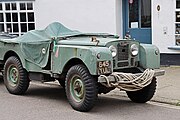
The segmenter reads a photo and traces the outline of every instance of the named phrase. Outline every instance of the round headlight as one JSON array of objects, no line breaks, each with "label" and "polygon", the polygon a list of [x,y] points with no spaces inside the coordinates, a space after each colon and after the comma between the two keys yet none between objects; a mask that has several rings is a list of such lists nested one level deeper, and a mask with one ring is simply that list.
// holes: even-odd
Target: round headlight
[{"label": "round headlight", "polygon": [[138,46],[135,44],[131,45],[131,46],[130,50],[131,48],[131,52],[132,56],[137,56],[139,51]]},{"label": "round headlight", "polygon": [[117,50],[115,46],[111,45],[109,48],[112,54],[112,57],[115,57],[117,54]]}]

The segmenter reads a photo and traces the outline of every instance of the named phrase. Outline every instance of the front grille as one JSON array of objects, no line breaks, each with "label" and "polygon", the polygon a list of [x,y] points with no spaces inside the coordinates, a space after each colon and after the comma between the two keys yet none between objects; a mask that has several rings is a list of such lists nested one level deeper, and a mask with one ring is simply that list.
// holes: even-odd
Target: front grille
[{"label": "front grille", "polygon": [[115,65],[116,61],[114,59],[113,61],[113,68],[117,67],[116,66],[116,63]]},{"label": "front grille", "polygon": [[128,49],[129,45],[130,44],[123,44],[123,46],[120,42],[117,46],[118,56],[117,54],[118,60],[119,61],[124,60],[128,60],[128,56],[129,48]]},{"label": "front grille", "polygon": [[127,62],[120,62],[116,65],[119,67],[124,67],[129,65],[129,63]]},{"label": "front grille", "polygon": [[134,66],[135,61],[134,63],[135,59],[133,58],[131,58],[131,66]]}]

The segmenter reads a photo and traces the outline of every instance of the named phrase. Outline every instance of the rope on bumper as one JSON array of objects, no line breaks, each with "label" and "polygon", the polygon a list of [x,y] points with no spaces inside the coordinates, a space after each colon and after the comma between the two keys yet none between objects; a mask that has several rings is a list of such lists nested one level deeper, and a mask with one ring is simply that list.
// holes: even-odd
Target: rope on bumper
[{"label": "rope on bumper", "polygon": [[136,91],[141,89],[149,85],[151,82],[153,78],[155,72],[153,72],[155,71],[151,69],[147,69],[141,74],[137,74],[125,73],[115,72],[109,76],[111,76],[114,77],[115,81],[116,82],[110,82],[110,81],[107,76],[103,75],[99,76],[102,77],[105,79],[106,83],[100,83],[103,85],[107,87],[115,87],[121,89],[119,90],[132,91]]}]

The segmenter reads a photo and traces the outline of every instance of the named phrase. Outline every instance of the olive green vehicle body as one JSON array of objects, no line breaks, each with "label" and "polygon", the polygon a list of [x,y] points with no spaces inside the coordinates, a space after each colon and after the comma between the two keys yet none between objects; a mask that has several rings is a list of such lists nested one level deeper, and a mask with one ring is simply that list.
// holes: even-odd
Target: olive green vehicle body
[{"label": "olive green vehicle body", "polygon": [[[67,72],[70,67],[77,64],[84,64],[87,68],[91,75],[98,76],[102,74],[108,75],[115,71],[120,71],[126,69],[130,70],[136,68],[142,71],[148,68],[154,69],[158,69],[160,66],[160,57],[159,50],[156,46],[152,45],[142,44],[134,40],[120,39],[116,36],[100,34],[79,34],[77,35],[72,35],[64,37],[51,37],[49,40],[49,46],[46,48],[41,48],[41,45],[37,50],[41,53],[46,54],[44,61],[45,65],[40,65],[33,61],[28,59],[24,56],[24,52],[26,52],[22,50],[22,43],[15,40],[19,38],[10,39],[4,38],[0,38],[0,69],[3,71],[4,64],[9,57],[13,56],[17,56],[20,60],[24,69],[29,73],[34,73],[39,74],[48,75],[53,78],[59,78]],[[131,47],[134,43],[139,47],[138,51],[139,51],[137,56],[133,56],[130,51]],[[111,45],[115,46],[118,52],[116,57],[112,57],[112,54],[109,48]],[[103,64],[107,62],[108,66],[108,70],[103,68],[99,68],[99,64],[102,62]],[[28,40],[32,36],[27,36],[26,39]],[[31,51],[33,56],[33,50]]]}]

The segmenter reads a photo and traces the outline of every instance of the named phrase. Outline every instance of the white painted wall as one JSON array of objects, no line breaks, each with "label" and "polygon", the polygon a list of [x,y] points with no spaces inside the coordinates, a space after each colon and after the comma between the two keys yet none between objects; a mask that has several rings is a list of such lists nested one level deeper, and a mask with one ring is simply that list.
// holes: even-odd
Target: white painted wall
[{"label": "white painted wall", "polygon": [[[123,25],[122,6],[122,0],[51,0],[53,1],[47,0],[35,0],[35,7],[36,25],[36,29],[43,29],[49,24],[53,22],[60,22],[69,28],[77,30],[84,32],[104,32],[108,33],[117,34],[122,38],[123,28],[122,23]],[[168,46],[175,46],[175,8],[176,0],[152,0],[152,43],[159,47],[161,53],[180,53],[180,50],[172,50],[168,49]],[[160,11],[157,11],[157,6],[160,5]]]},{"label": "white painted wall", "polygon": [[[43,29],[49,24],[56,21],[60,22],[69,28],[77,30],[84,32],[104,32],[108,33],[117,34],[122,38],[123,29],[122,24],[123,24],[122,7],[122,0],[77,0],[79,1],[73,0],[52,0],[54,1],[46,0],[35,0],[36,26],[37,29]],[[161,53],[179,53],[180,51],[176,50],[172,50],[168,49],[168,46],[175,46],[175,23],[174,25],[175,19],[175,4],[176,0],[152,0],[152,43],[159,47]],[[158,13],[157,9],[157,5],[160,5],[161,9]],[[165,35],[164,32],[168,32]]]},{"label": "white painted wall", "polygon": [[[175,46],[175,5],[176,0],[152,0],[152,43],[159,47],[161,53],[180,53],[180,50],[172,50],[168,49],[168,46]],[[159,13],[157,10],[157,6],[160,5],[160,9]],[[163,32],[167,32],[166,34]]]},{"label": "white painted wall", "polygon": [[116,33],[121,37],[119,38],[123,38],[123,19],[122,6],[122,0],[116,0],[116,7],[115,5],[116,9]]},{"label": "white painted wall", "polygon": [[47,0],[36,0],[35,3],[36,23],[36,27],[37,29],[41,29],[45,28],[48,24],[56,21],[60,22],[69,28],[77,30],[84,32],[103,32],[116,34],[116,5],[116,0],[51,0],[53,1]]}]

